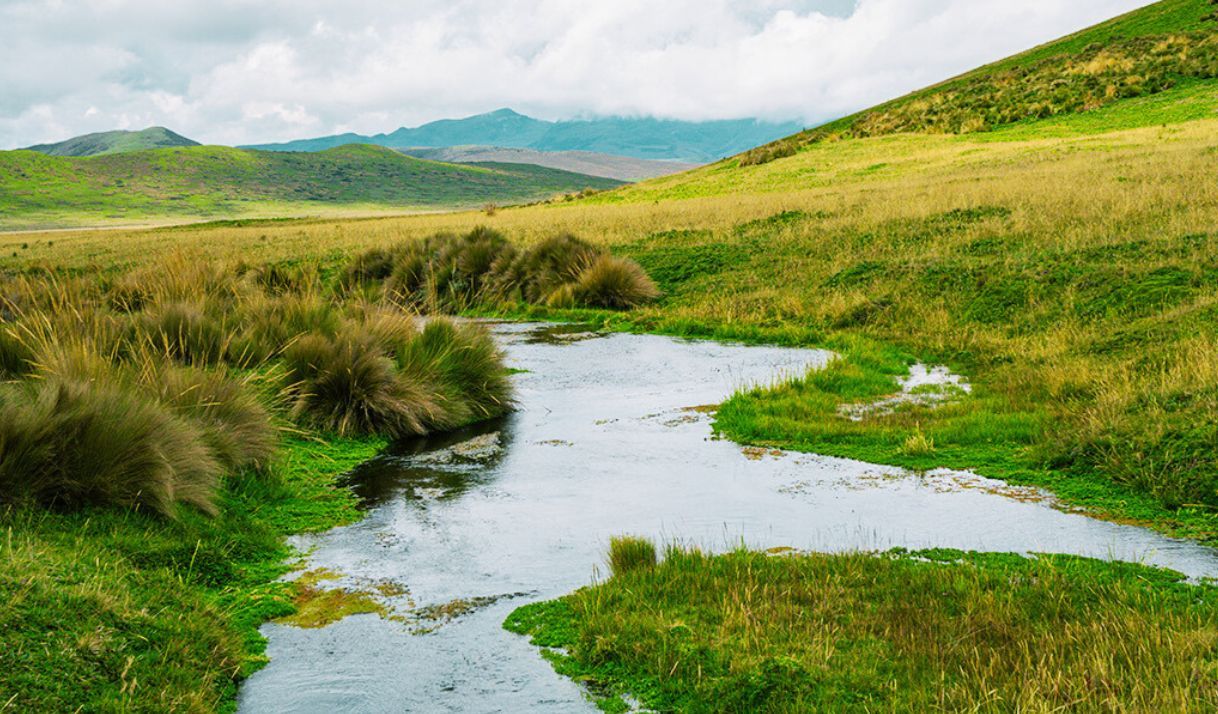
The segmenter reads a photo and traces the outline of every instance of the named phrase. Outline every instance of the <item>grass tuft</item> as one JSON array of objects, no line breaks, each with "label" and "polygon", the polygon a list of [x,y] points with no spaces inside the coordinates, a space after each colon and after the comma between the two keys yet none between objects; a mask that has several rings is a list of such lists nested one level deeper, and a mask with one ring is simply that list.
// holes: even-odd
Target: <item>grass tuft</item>
[{"label": "grass tuft", "polygon": [[657,548],[653,542],[644,538],[631,536],[620,536],[611,538],[608,559],[611,575],[616,577],[637,571],[650,569],[655,567],[657,563]]}]

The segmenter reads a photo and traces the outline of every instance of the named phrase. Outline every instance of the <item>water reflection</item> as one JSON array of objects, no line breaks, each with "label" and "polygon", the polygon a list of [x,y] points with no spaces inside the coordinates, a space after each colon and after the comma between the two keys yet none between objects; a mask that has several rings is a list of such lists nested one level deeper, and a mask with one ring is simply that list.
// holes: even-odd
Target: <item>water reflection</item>
[{"label": "water reflection", "polygon": [[361,509],[372,509],[395,497],[418,502],[454,499],[474,488],[482,487],[493,480],[497,467],[509,448],[513,437],[512,416],[485,421],[451,433],[416,438],[395,443],[375,458],[359,466],[342,479],[342,485],[350,487],[360,499]]}]

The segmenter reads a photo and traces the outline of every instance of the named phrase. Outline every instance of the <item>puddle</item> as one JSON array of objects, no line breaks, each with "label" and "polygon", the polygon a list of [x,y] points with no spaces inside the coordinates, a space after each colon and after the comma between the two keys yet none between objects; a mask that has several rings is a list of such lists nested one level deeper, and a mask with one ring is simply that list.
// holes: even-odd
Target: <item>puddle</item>
[{"label": "puddle", "polygon": [[840,405],[839,412],[842,416],[857,422],[865,419],[890,415],[903,406],[936,406],[972,392],[972,386],[961,376],[953,373],[945,366],[930,367],[919,363],[911,366],[909,374],[897,380],[900,392],[866,403]]},{"label": "puddle", "polygon": [[[778,374],[796,374],[829,358],[826,352],[683,341],[658,336],[614,335],[538,341],[533,325],[494,325],[515,374],[520,411],[505,419],[442,438],[402,444],[351,473],[349,480],[368,510],[365,521],[329,532],[293,538],[321,587],[358,587],[386,609],[351,616],[313,630],[274,623],[264,626],[271,663],[245,683],[238,698],[241,712],[595,712],[576,683],[558,676],[526,640],[500,629],[506,614],[523,603],[560,596],[605,573],[604,552],[612,535],[628,533],[724,550],[742,542],[775,553],[930,547],[1027,552],[1057,552],[1132,560],[1170,567],[1196,577],[1218,575],[1218,554],[1202,546],[1056,509],[1047,494],[944,469],[919,475],[888,467],[769,449],[752,450],[711,438],[709,408],[743,385],[771,382]],[[384,583],[393,595],[376,592],[376,583]]]}]

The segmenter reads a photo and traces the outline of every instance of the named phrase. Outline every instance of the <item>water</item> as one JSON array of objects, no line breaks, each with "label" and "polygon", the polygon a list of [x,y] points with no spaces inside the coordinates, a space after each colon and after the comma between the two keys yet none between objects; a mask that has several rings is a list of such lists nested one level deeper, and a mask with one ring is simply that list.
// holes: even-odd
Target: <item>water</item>
[{"label": "water", "polygon": [[1218,576],[1218,555],[1203,546],[1054,509],[1036,492],[948,471],[923,476],[847,460],[746,449],[712,438],[707,415],[688,408],[720,402],[739,387],[801,372],[828,359],[827,352],[682,341],[658,336],[616,335],[597,337],[527,325],[496,326],[512,366],[529,371],[516,376],[519,411],[505,420],[444,439],[407,445],[360,468],[351,479],[369,508],[364,522],[295,540],[313,568],[327,568],[345,576],[331,585],[367,588],[388,583],[403,591],[386,598],[397,620],[361,614],[317,630],[267,624],[270,664],[242,686],[241,712],[594,712],[577,685],[557,675],[524,639],[500,629],[509,611],[527,602],[552,598],[589,583],[599,570],[611,535],[634,534],[721,550],[740,544],[832,551],[937,546],[996,551],[1057,552],[1144,562],[1173,568],[1194,576]]}]

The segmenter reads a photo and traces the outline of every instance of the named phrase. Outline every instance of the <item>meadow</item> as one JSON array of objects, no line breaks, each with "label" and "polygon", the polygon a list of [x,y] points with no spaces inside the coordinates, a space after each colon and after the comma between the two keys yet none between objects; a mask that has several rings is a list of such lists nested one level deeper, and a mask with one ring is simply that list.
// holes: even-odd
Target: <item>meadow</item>
[{"label": "meadow", "polygon": [[632,711],[624,695],[654,711],[705,712],[1115,711],[1202,712],[1218,707],[1218,684],[1209,670],[1215,653],[1215,587],[1185,584],[1177,574],[1133,565],[1114,565],[1067,556],[962,553],[948,550],[835,555],[735,551],[716,557],[688,547],[669,546],[658,565],[654,543],[622,537],[610,549],[611,576],[561,599],[520,607],[504,626],[530,638],[561,673],[587,683],[604,712]]},{"label": "meadow", "polygon": [[214,146],[199,146],[150,149],[78,158],[43,155],[32,151],[0,151],[0,229],[29,229],[80,226],[137,225],[204,220],[209,217],[237,218],[324,215],[374,215],[395,212],[460,209],[497,203],[518,203],[547,198],[555,194],[612,188],[621,182],[536,166],[492,163],[458,165],[418,159],[383,147],[348,145],[316,153],[265,152]]},{"label": "meadow", "polygon": [[435,311],[492,298],[624,309],[656,297],[655,287],[635,264],[565,234],[523,251],[494,231],[482,231],[387,244],[329,270],[308,259],[289,266],[220,261],[195,249],[129,268],[90,272],[35,269],[6,277],[0,303],[0,519],[5,533],[0,544],[0,693],[4,706],[29,711],[204,711],[232,709],[237,683],[264,661],[258,628],[265,620],[292,614],[298,593],[278,579],[292,568],[286,535],[329,528],[359,519],[355,495],[336,478],[379,452],[388,442],[451,430],[503,415],[513,407],[509,375],[499,350],[481,325],[449,321]]},{"label": "meadow", "polygon": [[[697,336],[837,347],[844,360],[823,376],[738,395],[719,414],[719,429],[732,438],[918,467],[950,466],[1051,488],[1069,504],[1202,539],[1214,538],[1214,406],[1215,215],[1218,209],[1210,177],[1218,159],[1212,118],[1124,129],[1126,110],[1120,105],[1077,117],[1069,133],[1063,119],[1049,120],[1050,136],[1036,138],[1030,125],[966,136],[900,135],[814,144],[792,158],[741,168],[729,162],[583,199],[501,210],[351,221],[264,221],[150,230],[67,232],[0,237],[1,264],[12,273],[38,268],[83,273],[130,268],[180,249],[206,246],[209,255],[288,267],[316,259],[320,272],[335,271],[355,252],[436,233],[492,226],[523,246],[568,231],[641,263],[665,294],[660,301],[624,315],[536,306],[510,314],[593,320],[614,328]],[[948,365],[974,382],[974,396],[934,411],[911,409],[859,425],[827,417],[840,403],[878,397],[914,358]],[[1155,97],[1157,107],[1218,103],[1218,87],[1204,83]],[[907,455],[901,448],[916,431],[934,440],[933,453]],[[861,379],[828,380],[837,371],[857,371]]]},{"label": "meadow", "polygon": [[[0,486],[3,490],[0,701],[46,709],[197,710],[231,707],[235,682],[258,663],[257,622],[292,609],[282,584],[283,535],[355,519],[353,497],[332,479],[391,439],[459,425],[509,408],[507,376],[486,334],[439,319],[421,330],[417,312],[585,321],[607,329],[830,348],[839,356],[824,370],[770,384],[745,385],[716,412],[715,432],[732,440],[928,470],[947,466],[1053,491],[1061,507],[1211,543],[1218,541],[1218,167],[1218,98],[1209,0],[1170,0],[754,154],[604,193],[582,192],[511,208],[387,217],[242,219],[175,227],[0,234],[3,318],[0,343]],[[814,702],[841,709],[1204,710],[1215,705],[1213,591],[1158,570],[1078,559],[937,552],[835,555],[705,554],[624,541],[610,555],[613,577],[562,600],[521,610],[508,625],[568,654],[552,655],[560,671],[665,707],[696,711],[794,710]],[[841,412],[896,392],[896,380],[916,361],[949,366],[974,387],[938,405],[911,404],[853,422]],[[105,455],[105,470],[86,469],[81,449]],[[109,436],[107,419],[120,419],[126,439]],[[48,202],[45,217],[73,207]]]}]

